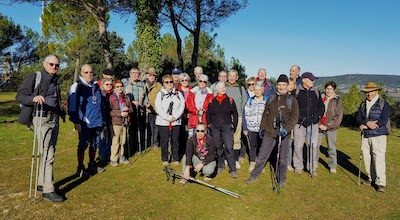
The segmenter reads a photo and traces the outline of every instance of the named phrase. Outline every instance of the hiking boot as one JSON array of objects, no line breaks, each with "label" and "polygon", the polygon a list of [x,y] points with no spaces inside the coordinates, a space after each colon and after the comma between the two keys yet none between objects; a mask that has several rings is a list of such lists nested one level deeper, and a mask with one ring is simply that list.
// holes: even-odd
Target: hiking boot
[{"label": "hiking boot", "polygon": [[49,192],[51,193],[43,193],[42,198],[43,196],[43,199],[58,203],[65,201],[64,200],[64,198],[54,192]]},{"label": "hiking boot", "polygon": [[287,168],[287,170],[292,172],[296,170],[290,165],[288,165]]},{"label": "hiking boot", "polygon": [[255,164],[257,163],[254,162],[250,162],[250,168],[249,166],[248,172],[252,172],[255,168]]},{"label": "hiking boot", "polygon": [[231,177],[233,178],[237,178],[237,174],[236,171],[232,171],[234,172],[231,172]]},{"label": "hiking boot", "polygon": [[375,191],[380,192],[386,192],[386,187],[381,185],[377,185],[377,190]]},{"label": "hiking boot", "polygon": [[89,164],[88,168],[88,172],[93,175],[97,173],[99,173],[104,172],[104,168],[99,167],[95,164],[97,163],[93,163]]},{"label": "hiking boot", "polygon": [[205,176],[204,177],[204,181],[207,182],[211,181],[212,178]]},{"label": "hiking boot", "polygon": [[318,175],[319,174],[315,171],[311,173],[312,178],[313,177],[317,177]]},{"label": "hiking boot", "polygon": [[77,169],[76,176],[78,177],[82,177],[80,178],[85,177],[85,179],[88,175],[86,170],[84,166],[82,165],[78,166]]},{"label": "hiking boot", "polygon": [[218,168],[217,173],[219,173],[223,172],[225,168]]},{"label": "hiking boot", "polygon": [[174,161],[173,163],[172,161],[172,165],[175,167],[179,166],[179,162],[178,161]]},{"label": "hiking boot", "polygon": [[331,168],[330,171],[330,173],[335,174],[336,174],[337,170],[336,172],[336,168]]},{"label": "hiking boot", "polygon": [[161,148],[159,146],[155,145],[153,146],[153,150],[159,150]]},{"label": "hiking boot", "polygon": [[37,189],[37,191],[40,192],[44,191],[43,190],[43,186],[39,186],[38,184]]},{"label": "hiking boot", "polygon": [[266,171],[264,167],[262,171],[263,174],[267,172]]},{"label": "hiking boot", "polygon": [[169,166],[169,162],[168,161],[164,161],[162,162],[163,166]]},{"label": "hiking boot", "polygon": [[241,166],[239,162],[240,161],[235,161],[236,170],[240,170]]},{"label": "hiking boot", "polygon": [[118,166],[118,162],[116,161],[111,161],[110,164],[112,167],[117,167]]},{"label": "hiking boot", "polygon": [[250,184],[257,180],[257,178],[250,177],[250,179],[249,177],[246,181],[246,184]]},{"label": "hiking boot", "polygon": [[372,182],[372,180],[367,180],[360,182],[364,185],[371,186]]},{"label": "hiking boot", "polygon": [[125,165],[130,164],[131,164],[129,160],[127,159],[123,160],[125,161],[119,162]]},{"label": "hiking boot", "polygon": [[279,182],[278,186],[281,188],[285,188],[285,182]]},{"label": "hiking boot", "polygon": [[239,162],[243,163],[245,159],[244,157],[239,157]]},{"label": "hiking boot", "polygon": [[181,179],[179,182],[180,185],[185,185],[187,182],[187,180],[185,179]]},{"label": "hiking boot", "polygon": [[298,169],[295,169],[295,172],[294,170],[295,174],[300,175],[302,174],[302,170]]}]

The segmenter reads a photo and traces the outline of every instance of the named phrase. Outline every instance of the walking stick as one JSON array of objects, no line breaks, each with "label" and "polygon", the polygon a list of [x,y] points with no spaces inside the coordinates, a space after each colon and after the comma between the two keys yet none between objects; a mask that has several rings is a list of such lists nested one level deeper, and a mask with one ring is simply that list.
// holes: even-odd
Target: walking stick
[{"label": "walking stick", "polygon": [[35,111],[34,129],[34,134],[32,150],[31,170],[30,173],[30,181],[29,198],[29,202],[31,202],[32,192],[32,182],[33,180],[34,164],[35,159],[36,143],[37,140],[36,140],[38,128],[38,114],[39,116],[38,106],[36,103],[34,107]]},{"label": "walking stick", "polygon": [[146,106],[144,107],[145,109],[144,108],[145,112],[145,127],[144,125],[145,133],[145,150],[147,149],[148,145],[148,125],[149,127],[148,122],[148,112]]},{"label": "walking stick", "polygon": [[[170,148],[170,152],[171,151],[169,155],[171,156],[169,156],[170,158],[168,159],[171,159],[172,155],[173,148],[172,143],[172,123],[170,120],[168,129],[169,131],[169,138],[168,143]],[[172,115],[172,113],[174,102],[171,101],[170,105],[169,103],[169,109],[168,107],[167,113],[170,115]]]},{"label": "walking stick", "polygon": [[[362,152],[362,148],[363,147],[361,147],[359,159],[359,165],[358,169],[359,167],[358,178],[358,186],[360,186],[361,171],[362,159],[363,157]],[[364,137],[363,134],[363,132],[361,132],[361,146],[362,146],[362,142]]]},{"label": "walking stick", "polygon": [[138,137],[138,141],[139,153],[141,156],[141,140],[139,139],[141,139],[140,135],[141,137],[140,126],[140,107],[138,104],[137,109],[137,125]]},{"label": "walking stick", "polygon": [[[280,172],[279,168],[280,150],[281,149],[282,137],[278,134],[279,137],[278,138],[277,160],[276,159],[275,175],[276,183],[278,183],[277,186],[277,193],[279,196],[280,192],[279,179]],[[280,130],[283,129],[282,120],[282,114],[280,110],[279,115],[279,126]]]},{"label": "walking stick", "polygon": [[[35,179],[34,198],[34,202],[36,202],[37,196],[37,191],[39,175],[40,151],[43,147],[42,134],[42,124],[43,110],[43,106],[41,105],[35,104],[36,114],[35,112],[35,117],[34,140],[32,152],[31,174],[30,177],[30,186],[29,199],[31,203],[33,201],[31,200],[32,194],[32,184],[33,178],[34,160],[35,154],[36,154],[36,172]],[[37,150],[36,148],[36,140],[37,141]],[[35,153],[35,148],[38,152]],[[40,110],[40,115],[39,113]]]}]

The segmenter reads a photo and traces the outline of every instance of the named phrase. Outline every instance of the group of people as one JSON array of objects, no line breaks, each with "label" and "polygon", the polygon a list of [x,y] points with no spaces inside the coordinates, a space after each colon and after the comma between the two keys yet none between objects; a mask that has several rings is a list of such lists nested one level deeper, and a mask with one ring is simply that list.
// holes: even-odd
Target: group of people
[{"label": "group of people", "polygon": [[[154,68],[149,68],[144,79],[140,79],[140,71],[136,68],[131,68],[128,78],[116,79],[113,70],[104,69],[102,79],[95,81],[92,67],[86,64],[81,67],[81,76],[70,88],[68,94],[68,115],[79,135],[79,141],[77,149],[77,176],[86,177],[103,171],[108,162],[112,167],[130,163],[129,158],[134,151],[133,146],[140,150],[142,145],[149,145],[156,149],[161,148],[161,159],[163,166],[178,166],[182,162],[183,179],[179,182],[184,185],[194,172],[202,171],[205,181],[209,181],[228,166],[231,177],[235,179],[247,152],[250,165],[248,170],[251,176],[245,181],[250,184],[257,180],[268,160],[274,164],[276,179],[280,187],[285,187],[287,169],[301,175],[305,167],[311,176],[316,178],[319,158],[319,148],[324,135],[327,141],[328,163],[331,173],[336,173],[337,162],[336,145],[337,132],[343,117],[343,102],[335,92],[337,84],[332,81],[325,83],[325,91],[321,94],[314,84],[316,78],[312,72],[305,72],[300,77],[300,67],[296,65],[291,66],[289,77],[283,74],[278,77],[276,84],[267,79],[267,71],[263,68],[259,70],[256,77],[248,78],[246,88],[238,83],[239,76],[236,70],[218,72],[218,81],[212,84],[201,67],[194,68],[195,81],[190,83],[190,76],[176,68],[161,78],[161,83],[157,81],[158,74]],[[56,202],[62,202],[63,198],[54,192],[52,167],[59,126],[59,118],[64,112],[61,106],[60,82],[57,72],[61,62],[57,56],[51,54],[46,56],[43,63],[42,78],[39,83],[35,83],[36,72],[29,75],[17,94],[17,100],[26,108],[30,107],[31,112],[22,111],[20,116],[33,115],[38,110],[35,103],[43,107],[43,144],[38,190],[43,192],[43,198]],[[386,127],[389,115],[389,106],[378,94],[379,89],[375,83],[370,83],[362,90],[366,95],[366,99],[360,107],[357,117],[363,135],[362,148],[366,169],[369,179],[362,183],[368,185],[375,184],[379,192],[384,192],[386,184],[385,163],[386,137],[389,131]],[[89,163],[87,169],[84,164],[84,154],[88,146]],[[97,148],[99,156],[96,161]],[[303,148],[307,154],[303,156]],[[148,133],[140,132],[147,129]]]}]

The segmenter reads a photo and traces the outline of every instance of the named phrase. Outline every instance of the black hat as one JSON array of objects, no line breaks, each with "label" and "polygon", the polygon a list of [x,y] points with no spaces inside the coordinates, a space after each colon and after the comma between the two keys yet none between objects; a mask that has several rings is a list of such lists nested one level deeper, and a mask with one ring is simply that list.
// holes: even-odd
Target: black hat
[{"label": "black hat", "polygon": [[181,72],[182,71],[178,68],[174,68],[172,71],[172,74],[180,74]]},{"label": "black hat", "polygon": [[319,79],[312,74],[314,73],[308,72],[304,72],[301,77],[302,79],[307,78],[311,80],[312,81],[316,81],[314,80]]},{"label": "black hat", "polygon": [[103,69],[103,74],[111,76],[114,76],[115,75],[113,71],[109,69],[105,69],[104,71]]},{"label": "black hat", "polygon": [[285,75],[283,74],[279,76],[277,82],[277,83],[282,82],[290,83],[289,82],[288,77]]}]

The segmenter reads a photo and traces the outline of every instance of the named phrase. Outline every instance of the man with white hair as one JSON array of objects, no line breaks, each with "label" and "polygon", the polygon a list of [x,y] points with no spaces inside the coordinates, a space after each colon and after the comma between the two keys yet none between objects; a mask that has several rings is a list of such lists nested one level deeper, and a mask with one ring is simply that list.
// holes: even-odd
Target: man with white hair
[{"label": "man with white hair", "polygon": [[[198,83],[199,79],[200,76],[204,74],[203,69],[201,66],[197,66],[195,67],[193,72],[195,76],[195,80],[189,84],[193,88],[199,85]],[[207,87],[210,87],[211,85],[211,83],[209,82],[207,82]]]},{"label": "man with white hair", "polygon": [[259,69],[256,80],[257,81],[263,82],[264,87],[264,91],[263,95],[266,97],[270,96],[272,94],[276,93],[276,90],[273,83],[269,80],[267,78],[267,73],[266,69],[262,68],[260,69]]},{"label": "man with white hair", "polygon": [[218,74],[218,81],[211,85],[210,88],[212,91],[215,97],[216,93],[215,87],[218,82],[221,82],[226,83],[227,81],[227,74],[228,74],[225,70],[221,70]]}]

